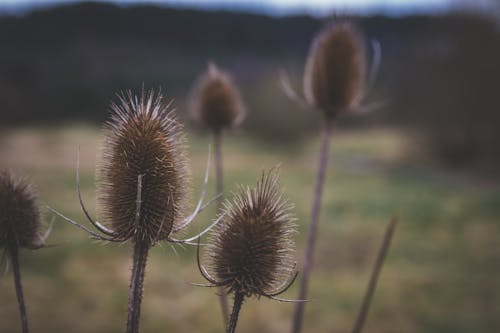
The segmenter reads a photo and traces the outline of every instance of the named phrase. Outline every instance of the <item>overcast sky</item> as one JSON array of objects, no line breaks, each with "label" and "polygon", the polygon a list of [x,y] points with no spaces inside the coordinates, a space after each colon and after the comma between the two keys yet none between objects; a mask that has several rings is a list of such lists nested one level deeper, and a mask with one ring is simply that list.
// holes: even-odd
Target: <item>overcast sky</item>
[{"label": "overcast sky", "polygon": [[[125,4],[151,3],[187,7],[247,10],[277,15],[295,14],[304,12],[315,15],[327,14],[333,10],[356,12],[361,14],[382,13],[393,15],[402,15],[414,13],[436,13],[465,7],[488,11],[496,0],[141,0],[100,0],[104,2],[109,2]],[[56,3],[64,3],[77,2],[81,0],[0,0],[0,9],[5,12],[18,13],[34,8],[42,7]]]}]

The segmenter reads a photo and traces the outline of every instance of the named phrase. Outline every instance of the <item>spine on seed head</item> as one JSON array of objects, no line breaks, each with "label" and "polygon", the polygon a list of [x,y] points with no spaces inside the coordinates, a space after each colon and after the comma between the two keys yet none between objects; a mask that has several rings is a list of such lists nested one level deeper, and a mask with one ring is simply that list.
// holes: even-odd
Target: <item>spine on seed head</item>
[{"label": "spine on seed head", "polygon": [[296,231],[294,223],[295,219],[291,212],[292,207],[284,198],[278,186],[278,176],[274,170],[262,175],[255,188],[241,188],[232,200],[225,203],[225,207],[223,211],[226,215],[212,233],[206,256],[208,267],[217,282],[229,292],[246,296],[265,296],[275,290],[293,275],[295,267],[293,235]]},{"label": "spine on seed head", "polygon": [[105,139],[102,150],[102,156],[98,171],[98,203],[103,219],[115,231],[119,238],[145,241],[151,244],[158,239],[165,238],[182,218],[186,208],[190,176],[185,153],[185,138],[183,127],[160,93],[150,92],[139,97],[130,92],[119,95],[119,102],[111,104],[112,118],[105,126]]}]

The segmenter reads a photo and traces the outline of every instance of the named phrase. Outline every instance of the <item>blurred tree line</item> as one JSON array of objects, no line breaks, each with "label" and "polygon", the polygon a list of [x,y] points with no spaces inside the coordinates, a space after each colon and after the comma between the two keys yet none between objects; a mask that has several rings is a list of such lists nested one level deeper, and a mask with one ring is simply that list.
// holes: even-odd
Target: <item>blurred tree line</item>
[{"label": "blurred tree line", "polygon": [[[21,17],[0,17],[0,127],[30,123],[52,124],[69,121],[101,122],[107,117],[107,105],[117,91],[128,89],[139,89],[143,81],[147,87],[161,86],[166,95],[176,99],[176,105],[184,114],[187,95],[193,81],[211,59],[232,72],[249,109],[245,129],[265,139],[284,142],[299,140],[318,127],[313,115],[297,109],[279,90],[279,70],[284,68],[291,73],[292,80],[299,90],[304,60],[312,37],[329,19],[319,20],[304,16],[276,18],[251,14],[172,9],[149,6],[120,7],[108,4],[82,3],[36,11]],[[441,160],[455,166],[482,167],[493,171],[500,170],[500,93],[500,35],[496,23],[484,17],[462,14],[444,16],[391,18],[379,17],[354,18],[368,37],[379,40],[383,48],[383,58],[376,89],[370,94],[371,100],[388,101],[386,107],[366,117],[353,117],[342,121],[353,126],[389,124],[417,129],[427,141],[426,148]]]}]

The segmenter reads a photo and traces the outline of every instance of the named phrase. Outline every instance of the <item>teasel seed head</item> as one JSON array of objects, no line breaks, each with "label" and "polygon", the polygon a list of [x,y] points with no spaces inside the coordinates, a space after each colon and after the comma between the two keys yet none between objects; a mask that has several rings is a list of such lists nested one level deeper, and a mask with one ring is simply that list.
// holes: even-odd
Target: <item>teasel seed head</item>
[{"label": "teasel seed head", "polygon": [[284,198],[278,187],[278,175],[275,169],[263,174],[255,188],[241,188],[231,201],[226,201],[225,206],[222,212],[225,216],[221,222],[212,232],[205,258],[208,264],[208,268],[214,279],[213,283],[223,287],[229,292],[242,294],[247,297],[254,296],[264,296],[271,297],[277,295],[285,290],[279,290],[288,280],[291,284],[296,275],[294,255],[295,245],[292,237],[296,231],[294,223],[295,219],[291,212],[292,206]]},{"label": "teasel seed head", "polygon": [[216,131],[237,126],[244,119],[245,111],[240,95],[229,74],[219,69],[214,63],[210,62],[205,73],[202,74],[195,84],[190,95],[191,111],[193,118],[202,124]]},{"label": "teasel seed head", "polygon": [[37,196],[31,184],[24,180],[16,177],[10,172],[5,170],[0,172],[0,250],[12,245],[24,248],[35,249],[44,245],[43,236],[41,230],[42,227],[40,211],[37,202]]},{"label": "teasel seed head", "polygon": [[365,52],[362,38],[349,23],[344,22],[329,26],[316,36],[312,43],[305,68],[304,79],[304,92],[307,102],[312,106],[321,110],[328,122],[332,120],[340,113],[357,107],[361,101],[365,80]]},{"label": "teasel seed head", "polygon": [[139,97],[130,92],[119,95],[119,102],[111,104],[112,118],[105,126],[106,135],[102,150],[102,156],[98,171],[98,205],[105,223],[113,229],[117,239],[132,239],[136,241],[145,241],[152,245],[159,239],[164,239],[168,236],[185,215],[190,176],[185,153],[185,138],[183,127],[164,100],[162,94],[151,91]]}]

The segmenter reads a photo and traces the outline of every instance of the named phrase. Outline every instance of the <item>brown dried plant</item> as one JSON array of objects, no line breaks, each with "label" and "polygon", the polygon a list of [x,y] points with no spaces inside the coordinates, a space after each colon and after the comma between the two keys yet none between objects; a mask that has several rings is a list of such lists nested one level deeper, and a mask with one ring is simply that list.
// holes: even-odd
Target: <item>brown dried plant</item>
[{"label": "brown dried plant", "polygon": [[[206,71],[199,77],[194,86],[190,95],[191,112],[194,119],[212,131],[214,147],[214,159],[216,175],[216,192],[220,195],[217,201],[217,211],[222,210],[223,194],[224,187],[223,181],[222,135],[224,130],[239,125],[245,116],[245,111],[242,100],[238,91],[229,74],[221,70],[212,62],[210,62]],[[229,312],[227,298],[223,289],[219,291],[219,300],[224,321],[226,325]]]},{"label": "brown dried plant", "polygon": [[11,172],[5,171],[0,171],[0,249],[2,252],[1,264],[7,266],[8,260],[12,264],[15,288],[17,297],[21,321],[22,332],[27,333],[29,330],[20,272],[19,261],[19,252],[20,248],[32,249],[38,249],[45,246],[45,242],[50,232],[50,227],[45,233],[42,233],[41,215],[37,202],[37,195],[31,184],[24,180],[16,177]]},{"label": "brown dried plant", "polygon": [[127,333],[138,332],[145,270],[149,249],[160,241],[189,244],[198,237],[207,232],[217,221],[198,235],[187,239],[177,239],[173,235],[185,229],[208,203],[203,205],[208,175],[208,164],[201,196],[193,213],[187,215],[187,198],[190,178],[185,151],[185,137],[183,128],[160,93],[156,94],[152,90],[145,96],[144,91],[140,97],[134,95],[130,92],[119,96],[119,103],[111,105],[112,115],[111,119],[105,126],[105,137],[100,164],[98,168],[98,201],[100,214],[104,220],[103,224],[92,220],[81,198],[78,170],[77,166],[77,187],[78,197],[83,211],[96,232],[66,217],[55,210],[50,209],[65,220],[89,233],[93,238],[104,241],[121,242],[131,241],[134,247],[132,272],[129,295],[127,329]]},{"label": "brown dried plant", "polygon": [[234,295],[233,310],[227,328],[227,332],[234,332],[241,306],[245,297],[262,296],[283,301],[291,301],[276,297],[291,286],[297,276],[296,265],[293,254],[295,248],[293,237],[296,231],[294,223],[295,219],[291,212],[292,206],[284,198],[278,187],[278,174],[272,170],[267,173],[263,173],[255,188],[241,188],[231,201],[225,201],[223,212],[220,213],[221,221],[211,233],[205,256],[207,264],[207,270],[200,262],[200,256],[198,250],[198,265],[201,273],[211,284],[203,286],[222,287],[226,292]]},{"label": "brown dried plant", "polygon": [[239,92],[229,74],[221,70],[212,62],[210,62],[206,71],[197,80],[190,95],[191,111],[193,118],[205,126],[216,132],[239,125],[245,117],[245,110]]},{"label": "brown dried plant", "polygon": [[328,27],[313,40],[306,63],[304,75],[304,94],[309,105],[322,111],[327,122],[333,121],[340,112],[352,110],[358,107],[362,98],[365,82],[365,57],[364,44],[360,35],[354,30],[352,26],[344,22]]},{"label": "brown dried plant", "polygon": [[[310,273],[312,269],[314,248],[317,235],[320,208],[327,167],[331,133],[334,121],[339,113],[347,111],[356,106],[360,99],[362,92],[364,69],[364,52],[360,36],[346,23],[328,26],[313,40],[308,57],[304,77],[304,92],[310,107],[318,108],[323,112],[324,126],[315,190],[311,210],[310,229],[303,262],[303,275],[301,280],[298,299],[306,299]],[[301,329],[305,305],[304,303],[297,303],[292,328],[292,333],[299,333]]]},{"label": "brown dried plant", "polygon": [[[325,182],[330,146],[330,139],[335,120],[344,112],[355,111],[359,110],[365,89],[365,71],[366,57],[363,37],[347,21],[328,26],[315,37],[311,45],[305,67],[304,76],[304,94],[306,99],[305,103],[294,93],[287,80],[283,80],[283,87],[288,96],[310,108],[319,109],[323,115],[323,130],[316,182],[310,216],[310,228],[303,261],[303,275],[300,284],[298,298],[303,299],[307,298],[309,279],[313,264],[314,248],[317,236],[322,195]],[[305,303],[297,303],[293,319],[292,332],[297,333],[301,331],[305,307]],[[378,43],[374,42],[374,58],[372,64],[368,86],[369,88],[373,84],[380,60],[380,51]]]}]

